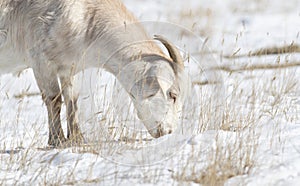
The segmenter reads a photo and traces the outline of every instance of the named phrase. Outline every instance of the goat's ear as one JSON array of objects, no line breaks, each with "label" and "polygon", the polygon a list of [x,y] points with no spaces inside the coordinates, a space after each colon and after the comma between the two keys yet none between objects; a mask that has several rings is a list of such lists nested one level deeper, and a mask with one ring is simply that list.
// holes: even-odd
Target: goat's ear
[{"label": "goat's ear", "polygon": [[171,58],[180,68],[184,68],[184,62],[182,57],[178,49],[170,42],[165,38],[162,36],[158,35],[154,35],[154,39],[160,41],[167,49]]},{"label": "goat's ear", "polygon": [[157,77],[147,77],[143,79],[142,79],[134,84],[130,91],[131,97],[135,99],[140,101],[148,98],[153,96],[157,94],[157,93],[160,89],[160,85],[158,81]]}]

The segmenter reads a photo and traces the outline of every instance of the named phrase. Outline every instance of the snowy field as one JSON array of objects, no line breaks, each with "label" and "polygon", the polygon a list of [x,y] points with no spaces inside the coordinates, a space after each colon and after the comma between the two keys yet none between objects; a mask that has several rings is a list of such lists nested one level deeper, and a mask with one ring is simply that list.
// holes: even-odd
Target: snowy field
[{"label": "snowy field", "polygon": [[300,179],[300,50],[295,52],[289,51],[282,52],[278,49],[277,54],[257,53],[260,49],[300,45],[300,0],[285,1],[281,0],[229,0],[225,1],[213,0],[176,0],[172,1],[152,0],[124,0],[125,5],[140,19],[151,34],[163,34],[178,45],[184,53],[187,60],[186,69],[193,84],[191,94],[184,108],[183,118],[178,131],[173,134],[156,139],[152,139],[135,116],[135,112],[127,96],[110,73],[97,69],[89,70],[77,76],[82,79],[84,87],[80,99],[81,120],[80,124],[87,142],[84,146],[59,149],[46,149],[48,133],[46,109],[39,94],[31,70],[28,69],[19,74],[8,74],[0,76],[0,185],[199,185],[299,185]]}]

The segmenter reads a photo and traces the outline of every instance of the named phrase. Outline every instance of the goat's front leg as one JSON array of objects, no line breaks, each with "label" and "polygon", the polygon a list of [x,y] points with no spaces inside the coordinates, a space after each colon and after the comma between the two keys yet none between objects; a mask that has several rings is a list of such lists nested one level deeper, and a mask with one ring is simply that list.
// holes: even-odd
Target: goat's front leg
[{"label": "goat's front leg", "polygon": [[74,92],[73,81],[73,77],[60,77],[61,84],[62,90],[63,95],[67,113],[67,137],[70,143],[73,144],[79,144],[83,142],[84,140],[83,136],[78,125],[78,120],[79,122],[78,115],[78,106],[77,108],[78,93]]},{"label": "goat's front leg", "polygon": [[36,80],[42,94],[42,96],[43,100],[46,105],[48,113],[48,120],[49,134],[48,145],[56,147],[61,146],[66,142],[61,125],[60,117],[61,105],[62,105],[61,92],[59,86],[57,75],[46,70],[42,70],[46,68],[39,68],[35,67],[33,69]]}]

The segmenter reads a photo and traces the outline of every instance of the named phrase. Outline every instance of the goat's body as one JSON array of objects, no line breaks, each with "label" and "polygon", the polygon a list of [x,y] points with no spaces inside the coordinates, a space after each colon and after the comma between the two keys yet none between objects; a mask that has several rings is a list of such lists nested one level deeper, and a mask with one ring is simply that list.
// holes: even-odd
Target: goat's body
[{"label": "goat's body", "polygon": [[[132,43],[139,40],[150,40],[143,29],[138,25],[134,27],[135,33],[125,31],[127,25],[133,24],[137,23],[136,19],[127,11],[120,1],[112,0],[64,0],[6,0],[0,4],[1,8],[0,31],[0,65],[4,67],[20,67],[36,65],[36,63],[32,63],[32,58],[40,58],[51,63],[51,67],[58,71],[63,71],[62,74],[66,74],[66,70],[70,70],[70,63],[74,63],[79,67],[75,70],[82,70],[78,64],[80,61],[83,68],[93,67],[97,66],[106,68],[110,71],[118,71],[113,64],[107,65],[108,60],[117,50],[119,56],[130,58],[141,53],[161,53],[159,48],[151,43],[138,44],[131,47],[140,48],[137,50],[130,50]],[[88,49],[92,44],[97,45],[97,50],[100,60],[95,58],[95,51]],[[120,50],[125,46],[127,50]],[[132,51],[138,52],[133,54]],[[10,71],[13,69],[6,69]]]},{"label": "goat's body", "polygon": [[[77,72],[90,67],[101,67],[112,73],[118,77],[122,68],[132,61],[134,56],[138,56],[144,54],[159,55],[167,58],[161,51],[159,47],[152,42],[140,42],[150,40],[143,28],[137,22],[133,15],[127,11],[123,4],[118,0],[2,0],[0,3],[0,73],[5,73],[18,71],[27,67],[31,67],[34,73],[48,111],[49,133],[49,145],[58,145],[65,141],[60,122],[61,94],[63,95],[67,107],[68,123],[68,138],[82,138],[81,134],[77,125],[78,120],[77,115],[77,94],[72,90],[73,77]],[[136,78],[126,71],[125,76],[121,77],[124,85],[127,80],[123,77]],[[60,80],[60,87],[58,80]]]}]

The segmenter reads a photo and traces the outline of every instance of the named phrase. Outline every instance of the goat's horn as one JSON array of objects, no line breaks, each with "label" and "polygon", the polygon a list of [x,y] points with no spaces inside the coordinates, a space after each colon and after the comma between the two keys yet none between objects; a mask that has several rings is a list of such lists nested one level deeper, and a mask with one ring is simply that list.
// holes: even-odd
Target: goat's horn
[{"label": "goat's horn", "polygon": [[178,49],[170,42],[165,38],[162,36],[158,35],[154,35],[154,39],[160,41],[167,49],[172,60],[176,63],[182,68],[184,67],[184,62],[182,57]]}]

